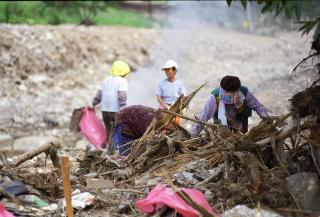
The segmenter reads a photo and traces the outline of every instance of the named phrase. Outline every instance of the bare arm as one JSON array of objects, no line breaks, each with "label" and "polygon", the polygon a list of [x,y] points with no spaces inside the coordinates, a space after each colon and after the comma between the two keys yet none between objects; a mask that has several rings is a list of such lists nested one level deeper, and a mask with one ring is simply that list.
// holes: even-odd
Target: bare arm
[{"label": "bare arm", "polygon": [[102,93],[103,92],[99,89],[96,94],[96,95],[93,100],[92,103],[93,107],[94,106],[100,103],[101,101]]},{"label": "bare arm", "polygon": [[126,106],[127,96],[127,92],[125,91],[118,91],[118,100],[120,108],[121,109]]},{"label": "bare arm", "polygon": [[157,100],[161,106],[165,109],[169,109],[169,105],[165,103],[163,99],[161,98],[162,97],[157,95],[156,98],[157,96]]}]

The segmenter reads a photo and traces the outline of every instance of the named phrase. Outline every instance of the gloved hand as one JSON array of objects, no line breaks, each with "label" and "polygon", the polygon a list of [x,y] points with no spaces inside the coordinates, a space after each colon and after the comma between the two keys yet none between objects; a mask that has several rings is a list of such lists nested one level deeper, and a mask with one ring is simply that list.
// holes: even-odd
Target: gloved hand
[{"label": "gloved hand", "polygon": [[92,102],[90,106],[89,104],[87,107],[92,110],[96,109],[95,108],[95,106]]},{"label": "gloved hand", "polygon": [[191,134],[191,139],[198,138],[200,136],[197,134]]},{"label": "gloved hand", "polygon": [[214,119],[214,124],[221,124],[221,120],[219,119]]},{"label": "gloved hand", "polygon": [[184,108],[181,113],[184,114],[186,113],[187,109],[188,108]]},{"label": "gloved hand", "polygon": [[264,118],[262,120],[260,123],[272,124],[273,122],[273,120],[269,115]]}]

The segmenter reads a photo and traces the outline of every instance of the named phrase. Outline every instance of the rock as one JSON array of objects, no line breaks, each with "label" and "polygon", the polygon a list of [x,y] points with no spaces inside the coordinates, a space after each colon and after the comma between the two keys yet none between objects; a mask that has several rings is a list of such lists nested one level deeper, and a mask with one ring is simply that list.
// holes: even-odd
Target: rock
[{"label": "rock", "polygon": [[198,160],[192,161],[185,165],[185,171],[194,172],[192,171],[207,169],[208,167],[208,161],[205,159],[200,159]]},{"label": "rock", "polygon": [[135,180],[135,186],[137,186],[146,185],[147,183],[151,178],[150,174],[147,174],[143,176],[138,178],[138,179]]},{"label": "rock", "polygon": [[35,83],[39,83],[43,82],[48,79],[48,76],[45,74],[38,74],[36,75],[32,75],[28,77],[30,81],[34,82]]},{"label": "rock", "polygon": [[233,208],[224,212],[222,216],[223,217],[256,217],[260,216],[267,217],[282,217],[282,216],[276,213],[269,211],[261,209],[251,209],[244,205],[238,205]]},{"label": "rock", "polygon": [[15,150],[20,150],[27,151],[31,150],[40,146],[51,142],[55,143],[59,143],[59,141],[58,139],[54,137],[38,136],[31,136],[27,137],[23,137],[15,140],[13,145]]},{"label": "rock", "polygon": [[31,125],[33,125],[37,122],[37,118],[35,117],[31,117],[27,118],[27,120],[25,122]]},{"label": "rock", "polygon": [[212,201],[214,196],[212,192],[210,190],[206,190],[204,194],[205,196],[208,201]]},{"label": "rock", "polygon": [[56,137],[60,135],[60,133],[58,129],[54,129],[51,131],[51,135],[55,136]]},{"label": "rock", "polygon": [[12,136],[8,134],[0,134],[0,146],[2,150],[7,149],[11,149],[13,148],[12,144],[13,145],[14,140]]},{"label": "rock", "polygon": [[319,207],[320,201],[320,185],[318,175],[315,173],[306,172],[302,172],[302,173],[295,174],[290,176],[286,178],[288,190],[296,199],[303,207],[305,209],[315,211],[320,211],[320,205]]},{"label": "rock", "polygon": [[100,178],[100,179],[89,178],[87,179],[86,180],[87,187],[92,188],[96,190],[102,189],[109,188],[109,189],[114,188],[114,184],[111,181]]},{"label": "rock", "polygon": [[85,174],[84,177],[89,178],[93,178],[97,177],[98,173],[87,173],[89,174]]},{"label": "rock", "polygon": [[24,122],[24,118],[18,115],[14,115],[13,118],[14,122],[19,123],[20,123]]},{"label": "rock", "polygon": [[45,116],[43,118],[43,122],[47,124],[48,127],[57,127],[59,124],[59,122],[58,122],[52,118]]},{"label": "rock", "polygon": [[156,178],[148,180],[147,183],[147,185],[155,185],[159,183],[161,183],[159,182],[163,179],[160,177],[156,177]]},{"label": "rock", "polygon": [[194,178],[194,174],[189,172],[183,171],[181,172],[175,173],[172,178],[176,180],[177,182],[178,183],[184,186],[194,185],[199,182],[198,180]]},{"label": "rock", "polygon": [[75,146],[76,149],[80,149],[85,150],[88,145],[89,147],[90,143],[86,140],[81,140],[77,141],[77,142]]}]

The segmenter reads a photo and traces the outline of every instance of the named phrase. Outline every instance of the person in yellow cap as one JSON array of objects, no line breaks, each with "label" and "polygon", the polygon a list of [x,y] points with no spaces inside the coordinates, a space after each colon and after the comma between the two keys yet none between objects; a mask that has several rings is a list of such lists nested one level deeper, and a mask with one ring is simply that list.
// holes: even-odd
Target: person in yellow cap
[{"label": "person in yellow cap", "polygon": [[128,86],[128,82],[125,77],[130,73],[130,68],[128,64],[123,61],[119,60],[114,62],[112,66],[110,71],[110,75],[105,78],[102,83],[101,88],[97,92],[92,102],[93,107],[100,103],[101,103],[101,109],[102,113],[103,121],[105,125],[107,133],[109,136],[109,140],[107,146],[107,151],[110,151],[112,138],[114,130],[115,120],[116,115],[122,108],[126,106]]}]

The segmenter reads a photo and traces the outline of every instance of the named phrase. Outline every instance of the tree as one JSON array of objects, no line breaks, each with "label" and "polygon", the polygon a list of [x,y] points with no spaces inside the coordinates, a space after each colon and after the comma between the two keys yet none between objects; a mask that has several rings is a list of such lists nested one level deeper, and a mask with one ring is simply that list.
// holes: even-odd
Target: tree
[{"label": "tree", "polygon": [[3,21],[7,23],[9,23],[11,16],[11,15],[16,14],[18,14],[22,11],[17,7],[17,3],[14,1],[5,1],[0,3],[4,4],[3,12],[4,16],[4,20]]},{"label": "tree", "polygon": [[[309,59],[316,56],[320,57],[320,5],[320,1],[314,1],[308,0],[304,1],[298,0],[255,0],[255,2],[262,6],[261,13],[275,13],[275,17],[279,15],[283,11],[288,18],[293,20],[301,25],[299,31],[303,34],[301,35],[308,34],[314,29],[312,44],[311,45],[311,54],[305,58],[294,68],[293,72],[300,66],[306,62]],[[253,0],[241,0],[242,5],[246,10],[248,2]],[[234,0],[226,0],[229,7]]]},{"label": "tree", "polygon": [[97,15],[99,11],[103,11],[105,10],[107,6],[106,2],[98,1],[76,1],[75,4],[76,10],[81,20],[80,24],[83,25],[94,25],[95,23],[95,18]]},{"label": "tree", "polygon": [[[97,14],[102,11],[106,11],[106,8],[111,4],[107,1],[43,1],[44,4],[47,9],[51,9],[53,8],[58,10],[59,11],[65,11],[65,12],[77,15],[80,19],[80,25],[94,25],[96,22],[95,17],[96,19]],[[58,22],[52,24],[59,24],[59,18],[57,14],[53,13],[53,19],[52,17],[53,22]]]}]

